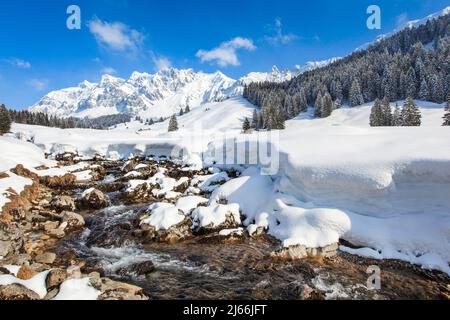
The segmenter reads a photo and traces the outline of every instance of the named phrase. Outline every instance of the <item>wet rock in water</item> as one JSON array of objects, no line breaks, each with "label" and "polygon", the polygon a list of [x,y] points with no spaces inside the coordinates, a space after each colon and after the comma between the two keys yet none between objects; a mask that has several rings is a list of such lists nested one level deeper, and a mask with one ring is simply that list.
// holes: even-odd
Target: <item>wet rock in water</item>
[{"label": "wet rock in water", "polygon": [[78,199],[77,204],[80,209],[91,209],[96,210],[106,208],[109,204],[109,198],[102,192],[94,188],[93,188],[86,190],[82,195],[80,199]]},{"label": "wet rock in water", "polygon": [[46,252],[36,256],[34,260],[39,263],[46,264],[50,265],[53,264],[56,259],[56,254],[51,252]]},{"label": "wet rock in water", "polygon": [[149,261],[143,261],[145,262],[138,263],[131,266],[130,270],[133,272],[134,272],[139,275],[146,275],[152,273],[155,269],[153,262]]},{"label": "wet rock in water", "polygon": [[9,255],[13,255],[19,253],[19,252],[23,246],[24,242],[23,237],[23,232],[21,228],[17,224],[13,223],[8,224],[0,221],[0,256],[6,257]]},{"label": "wet rock in water", "polygon": [[38,294],[22,285],[18,284],[13,284],[5,286],[0,286],[0,300],[4,300],[8,301],[15,300],[40,300],[40,298]]},{"label": "wet rock in water", "polygon": [[48,274],[46,280],[46,287],[48,291],[53,290],[51,289],[57,288],[66,280],[68,276],[66,270],[60,269],[52,269]]},{"label": "wet rock in water", "polygon": [[302,245],[293,246],[279,250],[275,252],[272,252],[271,257],[278,259],[289,260],[289,261],[302,259],[310,257],[331,258],[337,255],[337,251],[340,245],[336,244],[332,244],[325,247],[317,248],[308,248]]},{"label": "wet rock in water", "polygon": [[63,212],[64,211],[74,211],[76,208],[74,199],[73,199],[69,196],[59,196],[52,200],[50,204],[51,208],[59,213]]},{"label": "wet rock in water", "polygon": [[69,232],[78,231],[82,229],[85,225],[85,221],[83,217],[82,216],[78,214],[73,212],[66,211],[64,212],[63,213],[63,224],[65,223],[67,224],[65,228],[64,229],[65,232]]},{"label": "wet rock in water", "polygon": [[124,283],[114,281],[110,279],[106,278],[100,278],[99,274],[94,273],[90,275],[90,282],[93,287],[101,292],[101,294],[98,298],[98,300],[148,300],[148,297],[144,295],[142,288],[132,285]]},{"label": "wet rock in water", "polygon": [[38,274],[38,273],[29,266],[25,265],[21,266],[17,273],[17,278],[20,279],[24,280],[28,280],[32,278]]},{"label": "wet rock in water", "polygon": [[143,238],[143,242],[152,242],[154,241],[168,243],[175,243],[190,237],[192,236],[192,221],[190,218],[186,218],[180,223],[171,227],[167,230],[164,229],[158,230],[154,227],[147,224],[142,224],[140,229],[142,233],[136,232],[133,234],[137,236]]}]

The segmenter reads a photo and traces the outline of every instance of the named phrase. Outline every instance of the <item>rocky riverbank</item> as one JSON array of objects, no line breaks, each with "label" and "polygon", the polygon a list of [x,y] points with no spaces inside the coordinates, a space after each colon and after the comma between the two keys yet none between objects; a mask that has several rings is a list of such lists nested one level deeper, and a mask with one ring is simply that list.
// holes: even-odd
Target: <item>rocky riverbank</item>
[{"label": "rocky riverbank", "polygon": [[[237,299],[441,299],[448,299],[450,295],[450,278],[442,273],[424,270],[403,262],[371,260],[339,252],[337,243],[317,250],[301,246],[282,248],[281,243],[269,235],[263,226],[252,229],[243,227],[244,218],[237,205],[225,203],[209,204],[211,193],[220,185],[239,176],[237,171],[222,171],[214,168],[198,170],[174,163],[166,159],[134,158],[127,161],[109,161],[99,158],[81,162],[72,153],[57,157],[61,168],[76,168],[72,172],[57,176],[45,175],[49,168],[38,168],[32,171],[19,166],[11,171],[34,182],[19,195],[13,195],[10,202],[3,208],[0,225],[0,299],[56,299],[88,297],[95,299]],[[380,290],[368,290],[366,268],[376,264],[382,271],[382,286]]]}]

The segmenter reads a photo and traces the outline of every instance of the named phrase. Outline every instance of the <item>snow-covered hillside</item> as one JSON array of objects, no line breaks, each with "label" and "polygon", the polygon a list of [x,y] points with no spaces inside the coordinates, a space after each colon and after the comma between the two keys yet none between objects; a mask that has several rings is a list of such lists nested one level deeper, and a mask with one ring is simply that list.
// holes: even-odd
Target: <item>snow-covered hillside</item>
[{"label": "snow-covered hillside", "polygon": [[447,7],[439,11],[429,15],[426,17],[419,19],[412,20],[403,22],[393,31],[389,33],[383,34],[378,36],[374,42],[365,43],[365,44],[357,48],[355,51],[364,50],[374,43],[381,41],[403,30],[415,28],[425,24],[429,21],[433,20],[446,15],[450,14],[450,6]]},{"label": "snow-covered hillside", "polygon": [[[210,198],[213,205],[215,197],[239,204],[249,230],[255,230],[255,222],[269,227],[269,232],[287,245],[324,246],[343,238],[364,249],[341,248],[346,251],[376,258],[397,258],[450,273],[450,245],[448,238],[450,231],[450,149],[445,147],[450,139],[449,127],[441,127],[444,106],[416,100],[423,116],[423,127],[368,127],[371,104],[350,108],[338,109],[327,119],[313,119],[308,112],[286,122],[286,129],[279,132],[279,139],[272,142],[279,151],[279,171],[271,176],[262,176],[257,166],[251,166],[242,177],[225,184]],[[168,121],[150,126],[143,125],[137,121],[120,125],[109,131],[84,130],[80,129],[66,130],[14,124],[15,135],[32,141],[47,153],[77,152],[88,157],[99,154],[112,159],[125,158],[134,155],[171,155],[174,148],[185,151],[184,161],[200,166],[215,159],[221,164],[214,151],[231,150],[228,143],[225,147],[223,138],[244,137],[255,140],[262,132],[243,136],[240,132],[243,119],[252,115],[253,107],[240,97],[220,102],[206,104],[178,118],[180,131],[168,133]]]}]

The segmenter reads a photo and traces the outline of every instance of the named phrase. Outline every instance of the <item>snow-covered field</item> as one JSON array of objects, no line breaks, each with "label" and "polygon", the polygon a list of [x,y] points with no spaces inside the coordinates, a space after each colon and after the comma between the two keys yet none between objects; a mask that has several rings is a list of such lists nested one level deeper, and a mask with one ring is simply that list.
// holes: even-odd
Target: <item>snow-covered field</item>
[{"label": "snow-covered field", "polygon": [[[287,122],[287,129],[279,132],[279,140],[273,142],[279,151],[279,173],[264,177],[257,168],[249,168],[240,178],[229,181],[214,192],[209,202],[212,210],[222,198],[238,204],[241,211],[247,218],[244,222],[250,232],[259,227],[269,227],[269,232],[288,246],[300,244],[309,247],[327,246],[342,238],[366,249],[353,250],[346,247],[341,250],[377,258],[397,258],[450,273],[450,150],[447,146],[450,139],[450,128],[441,126],[444,106],[418,101],[423,117],[423,126],[419,128],[393,127],[369,128],[370,105],[337,110],[328,119],[312,119],[305,114]],[[210,151],[222,147],[216,135],[227,133],[227,137],[239,135],[243,119],[252,115],[253,107],[241,98],[235,98],[219,103],[210,103],[197,108],[178,119],[180,131],[168,134],[168,121],[150,127],[134,122],[106,131],[74,129],[63,130],[14,124],[13,130],[17,136],[33,141],[35,145],[8,138],[0,138],[0,147],[15,150],[14,160],[2,159],[0,171],[5,171],[23,160],[28,167],[44,164],[46,160],[36,146],[47,153],[76,152],[88,157],[98,154],[111,158],[126,158],[133,155],[169,155],[176,145],[189,151],[186,160],[199,165],[202,156],[214,157]],[[257,138],[257,132],[247,137]]]}]

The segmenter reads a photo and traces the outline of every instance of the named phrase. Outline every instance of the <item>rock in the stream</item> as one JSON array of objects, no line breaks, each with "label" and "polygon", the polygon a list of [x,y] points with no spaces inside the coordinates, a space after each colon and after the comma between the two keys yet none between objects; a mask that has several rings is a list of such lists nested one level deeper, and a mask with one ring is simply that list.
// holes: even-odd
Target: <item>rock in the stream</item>
[{"label": "rock in the stream", "polygon": [[81,230],[85,225],[85,221],[83,217],[77,213],[65,211],[64,213],[63,211],[63,224],[66,223],[66,227],[64,229],[65,232],[71,232]]},{"label": "rock in the stream", "polygon": [[24,300],[40,300],[40,298],[38,294],[22,285],[18,284],[13,284],[5,286],[0,286],[0,300],[19,300],[17,301]]},{"label": "rock in the stream", "polygon": [[99,273],[94,273],[90,275],[90,282],[93,287],[101,292],[101,294],[98,298],[98,300],[148,300],[148,297],[144,295],[142,288],[132,285],[124,283],[114,281],[110,279],[106,278],[100,278]]},{"label": "rock in the stream", "polygon": [[146,261],[133,265],[131,269],[139,275],[145,275],[151,273],[155,270],[155,266],[154,266],[153,262],[149,261]]},{"label": "rock in the stream", "polygon": [[49,291],[55,288],[57,288],[66,280],[68,276],[66,270],[60,269],[52,269],[48,274],[46,280],[46,287]]},{"label": "rock in the stream", "polygon": [[23,232],[21,228],[17,224],[11,223],[8,224],[0,221],[0,256],[6,257],[9,255],[13,255],[18,253],[23,246],[24,242],[23,237]]},{"label": "rock in the stream", "polygon": [[302,245],[293,246],[286,248],[280,250],[272,253],[271,256],[273,258],[287,260],[291,261],[292,260],[296,260],[303,259],[309,257],[316,257],[329,258],[333,257],[337,255],[337,251],[339,247],[337,243],[336,244],[332,244],[325,247],[319,248],[308,248]]},{"label": "rock in the stream", "polygon": [[158,230],[154,227],[147,224],[142,224],[139,231],[134,232],[134,235],[143,238],[143,242],[152,242],[154,241],[168,243],[175,243],[192,236],[192,221],[190,218],[186,218],[180,223],[171,227],[167,230],[164,229]]},{"label": "rock in the stream", "polygon": [[70,196],[61,196],[57,197],[51,201],[50,205],[53,209],[59,213],[60,213],[64,211],[73,211],[76,209],[75,202]]},{"label": "rock in the stream", "polygon": [[102,209],[108,206],[109,204],[109,198],[102,192],[94,188],[93,188],[86,190],[78,201],[78,206],[82,209],[91,209],[95,210]]}]

